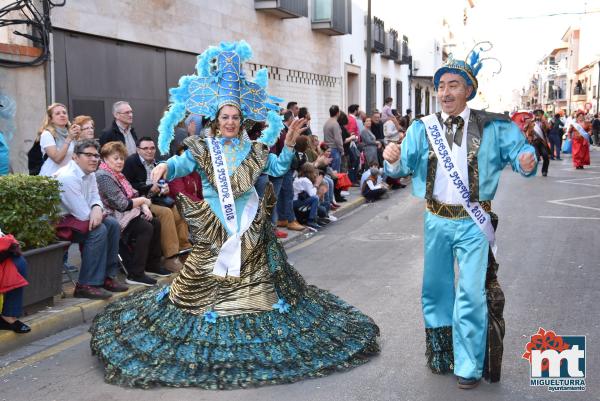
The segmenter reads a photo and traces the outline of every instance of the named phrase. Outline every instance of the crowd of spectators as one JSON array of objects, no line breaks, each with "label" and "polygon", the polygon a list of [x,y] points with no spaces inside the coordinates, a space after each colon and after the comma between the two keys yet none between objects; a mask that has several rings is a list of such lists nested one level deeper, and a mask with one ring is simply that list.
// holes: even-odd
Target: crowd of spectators
[{"label": "crowd of spectators", "polygon": [[[151,181],[151,170],[157,165],[155,140],[149,136],[138,137],[133,124],[135,111],[127,101],[118,101],[112,105],[113,122],[95,138],[95,124],[91,116],[79,115],[70,121],[67,106],[55,102],[48,107],[35,141],[39,155],[29,153],[30,173],[55,177],[60,182],[62,218],[57,227],[57,235],[80,245],[81,264],[74,292],[76,298],[108,299],[113,293],[128,291],[128,285],[155,286],[157,277],[164,277],[179,271],[191,247],[189,229],[175,205],[175,199],[180,193],[197,202],[203,200],[201,176],[195,172],[167,183]],[[384,197],[390,187],[381,173],[383,149],[388,142],[400,143],[410,122],[410,109],[402,118],[391,107],[392,101],[390,97],[381,112],[375,111],[368,116],[358,105],[350,105],[346,114],[335,104],[329,108],[329,118],[322,127],[312,127],[310,110],[292,101],[281,111],[284,128],[270,152],[278,154],[282,151],[288,127],[295,119],[305,119],[302,135],[295,142],[293,160],[288,172],[280,177],[260,176],[256,183],[256,190],[260,197],[264,195],[267,184],[271,183],[277,199],[273,214],[273,229],[278,238],[288,237],[288,230],[319,230],[338,219],[332,214],[345,201],[350,187],[357,187],[368,203]],[[208,121],[199,116],[190,115],[177,126],[171,148],[171,155],[180,154],[187,149],[184,140],[191,135],[203,135]],[[0,328],[25,333],[30,329],[17,319],[21,312],[20,305],[22,294],[16,290],[7,300],[0,321]],[[251,140],[257,139],[265,127],[265,123],[256,123],[245,132]],[[13,258],[21,275],[26,276],[26,263],[17,256]],[[120,266],[125,273],[124,283],[117,278]]]}]

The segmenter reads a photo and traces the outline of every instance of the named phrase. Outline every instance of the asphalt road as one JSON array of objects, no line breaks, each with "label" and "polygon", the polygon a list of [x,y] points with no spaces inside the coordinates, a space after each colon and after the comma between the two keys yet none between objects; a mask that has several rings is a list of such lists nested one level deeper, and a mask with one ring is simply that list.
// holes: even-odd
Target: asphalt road
[{"label": "asphalt road", "polygon": [[[420,304],[420,295],[423,254],[423,201],[412,197],[408,190],[399,190],[389,199],[363,206],[289,251],[289,258],[309,282],[332,291],[374,318],[381,328],[381,354],[365,365],[347,372],[288,385],[272,386],[249,390],[221,391],[161,388],[142,390],[117,387],[104,383],[100,364],[90,355],[87,327],[80,326],[0,358],[0,394],[0,400],[227,400],[371,400],[600,400],[600,364],[597,351],[600,340],[599,304],[596,300],[600,293],[600,152],[593,152],[592,161],[596,164],[580,172],[571,168],[569,159],[551,164],[549,176],[524,179],[506,169],[492,208],[501,216],[497,239],[499,246],[500,280],[506,295],[505,317],[507,326],[502,381],[496,384],[482,383],[476,390],[458,390],[454,377],[433,375],[426,369],[424,357],[424,333]],[[521,357],[526,343],[539,327],[564,335],[585,335],[587,340],[586,369],[587,391],[553,393],[542,387],[529,387],[529,363]]]}]

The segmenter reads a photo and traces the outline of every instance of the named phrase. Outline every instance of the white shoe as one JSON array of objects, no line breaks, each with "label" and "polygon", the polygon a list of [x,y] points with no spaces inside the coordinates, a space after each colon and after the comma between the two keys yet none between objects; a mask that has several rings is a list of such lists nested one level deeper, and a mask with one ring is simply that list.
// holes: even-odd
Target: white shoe
[{"label": "white shoe", "polygon": [[350,195],[351,194],[347,191],[341,191],[340,194],[341,196],[345,197]]},{"label": "white shoe", "polygon": [[331,214],[329,214],[327,218],[332,222],[334,222],[338,220],[339,219]]}]

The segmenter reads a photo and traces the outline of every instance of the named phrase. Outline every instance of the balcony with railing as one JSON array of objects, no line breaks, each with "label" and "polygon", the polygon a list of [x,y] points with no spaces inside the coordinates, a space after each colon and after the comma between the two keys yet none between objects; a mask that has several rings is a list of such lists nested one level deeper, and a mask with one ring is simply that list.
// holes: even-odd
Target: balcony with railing
[{"label": "balcony with railing", "polygon": [[396,30],[390,29],[385,36],[385,50],[382,57],[396,61],[399,59],[399,52],[400,46],[399,48],[398,34]]},{"label": "balcony with railing", "polygon": [[308,0],[254,0],[254,9],[260,11],[265,12],[283,19],[291,18],[308,17]]},{"label": "balcony with railing", "polygon": [[316,31],[332,36],[339,35],[343,35],[352,33],[352,16],[351,12],[352,4],[351,0],[312,0],[312,13],[311,28]]},{"label": "balcony with railing", "polygon": [[[386,47],[385,43],[386,41],[386,34],[383,20],[373,16],[373,20],[371,26],[371,53],[385,53]],[[367,44],[365,40],[365,49]]]},{"label": "balcony with railing", "polygon": [[410,50],[407,36],[403,35],[401,47],[401,64],[411,64],[412,60],[411,50]]}]

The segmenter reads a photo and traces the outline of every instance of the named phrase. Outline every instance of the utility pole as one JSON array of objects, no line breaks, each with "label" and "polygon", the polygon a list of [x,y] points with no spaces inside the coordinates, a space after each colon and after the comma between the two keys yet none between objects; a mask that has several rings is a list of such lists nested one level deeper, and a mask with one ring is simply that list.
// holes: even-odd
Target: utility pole
[{"label": "utility pole", "polygon": [[372,112],[371,107],[372,102],[371,95],[371,62],[372,40],[372,25],[371,4],[371,0],[368,0],[367,23],[367,35],[366,58],[366,102],[365,109],[368,115],[370,116]]}]

